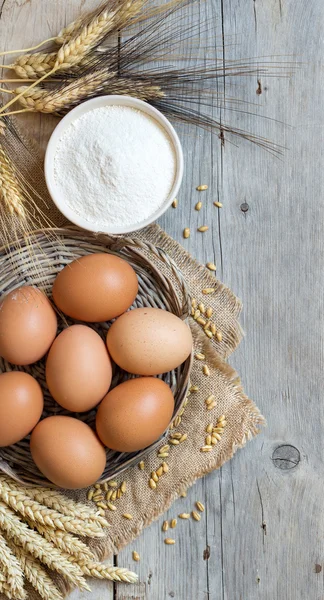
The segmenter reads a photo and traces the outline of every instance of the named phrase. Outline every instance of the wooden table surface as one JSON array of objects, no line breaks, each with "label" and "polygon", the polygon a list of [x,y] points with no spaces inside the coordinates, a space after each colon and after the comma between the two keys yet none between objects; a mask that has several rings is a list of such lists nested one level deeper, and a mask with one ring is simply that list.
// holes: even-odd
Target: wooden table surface
[{"label": "wooden table surface", "polygon": [[[324,107],[323,46],[324,4],[322,0],[207,0],[198,5],[199,12],[217,20],[218,38],[211,40],[219,59],[269,56],[273,62],[293,61],[299,64],[289,78],[255,75],[240,79],[231,87],[225,81],[225,92],[251,103],[245,110],[267,116],[271,119],[223,110],[222,120],[268,137],[287,147],[282,158],[277,159],[249,143],[223,144],[217,136],[188,127],[179,127],[185,153],[186,172],[177,209],[170,209],[160,221],[161,225],[203,263],[210,261],[217,262],[217,274],[244,302],[242,322],[247,337],[230,361],[240,373],[248,395],[255,400],[267,419],[268,427],[221,469],[200,481],[167,512],[166,519],[190,508],[198,498],[207,506],[201,523],[190,523],[175,529],[176,547],[165,546],[161,540],[161,518],[115,558],[115,564],[137,569],[141,582],[139,586],[118,585],[114,588],[106,582],[95,582],[88,600],[168,600],[324,600],[323,435],[323,361],[324,175],[323,160],[324,146],[323,121]],[[0,5],[0,50],[26,47],[54,34],[82,11],[97,5],[96,0],[1,0]],[[32,115],[23,119],[43,147],[55,123],[53,117]],[[201,183],[208,183],[209,190],[199,195],[194,188]],[[183,227],[191,227],[192,234],[189,240],[182,239]],[[211,227],[205,235],[195,231],[202,223]],[[142,556],[139,564],[132,561],[133,548]],[[199,197],[204,208],[198,214],[193,208]],[[215,199],[224,203],[221,211],[212,206]],[[75,591],[70,599],[77,600],[86,596]],[[188,8],[188,22],[197,18]]]}]

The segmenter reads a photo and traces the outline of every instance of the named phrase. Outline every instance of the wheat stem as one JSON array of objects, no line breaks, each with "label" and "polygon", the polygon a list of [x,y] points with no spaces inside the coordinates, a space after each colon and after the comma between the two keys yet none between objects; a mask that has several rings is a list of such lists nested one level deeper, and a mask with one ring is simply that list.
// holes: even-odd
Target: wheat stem
[{"label": "wheat stem", "polygon": [[[30,83],[35,81],[39,81],[36,79],[20,79],[22,78],[16,79],[10,79],[6,78],[8,79],[0,79],[0,83],[5,83],[9,84],[18,83]],[[57,81],[56,79],[55,81]]]},{"label": "wheat stem", "polygon": [[62,600],[63,596],[56,586],[51,578],[36,559],[35,559],[22,548],[11,542],[9,542],[10,547],[16,558],[17,558],[26,578],[44,600]]},{"label": "wheat stem", "polygon": [[0,571],[3,575],[2,583],[6,583],[13,596],[17,596],[22,600],[27,597],[23,587],[24,583],[22,570],[18,561],[12,552],[3,536],[0,533]]},{"label": "wheat stem", "polygon": [[55,570],[71,582],[75,586],[90,590],[82,575],[82,572],[79,566],[71,563],[67,554],[61,552],[50,543],[43,539],[43,537],[36,532],[32,530],[0,500],[0,529],[5,532],[6,537],[13,540],[16,544],[23,547],[26,551],[52,569]]},{"label": "wheat stem", "polygon": [[0,53],[0,56],[15,54],[20,54],[33,51],[36,50],[45,44],[56,40],[56,38],[54,37],[48,39],[41,42],[35,46],[29,48],[23,49],[14,50],[6,51]]},{"label": "wheat stem", "polygon": [[6,117],[14,115],[23,113],[30,112],[30,110],[26,109],[21,109],[19,110],[6,112],[5,115]]}]

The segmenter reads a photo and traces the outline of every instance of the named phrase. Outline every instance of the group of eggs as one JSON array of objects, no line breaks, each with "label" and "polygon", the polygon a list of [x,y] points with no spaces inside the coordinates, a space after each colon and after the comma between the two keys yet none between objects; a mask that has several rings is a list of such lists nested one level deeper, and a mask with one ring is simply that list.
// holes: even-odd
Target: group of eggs
[{"label": "group of eggs", "polygon": [[[0,305],[0,356],[10,363],[20,366],[31,365],[46,355],[46,384],[51,395],[61,407],[74,413],[86,412],[98,406],[95,432],[81,420],[71,416],[55,415],[40,420],[44,405],[42,389],[34,377],[21,370],[10,371],[0,374],[0,447],[11,445],[21,440],[31,432],[30,447],[32,457],[39,470],[51,481],[61,487],[72,489],[86,487],[98,480],[106,467],[106,447],[121,452],[134,452],[152,444],[168,427],[174,411],[174,398],[170,387],[162,380],[154,376],[170,371],[183,363],[192,351],[192,338],[189,326],[173,314],[158,308],[134,308],[128,312],[138,293],[138,280],[135,271],[126,261],[115,255],[98,253],[84,256],[66,266],[57,276],[53,284],[52,295],[57,309],[69,317],[81,322],[98,323],[115,320],[108,330],[106,344],[93,328],[81,323],[68,326],[57,336],[57,315],[48,298],[36,287],[26,286],[16,289],[5,296]],[[129,373],[139,376],[128,380],[110,390],[114,363]]]}]

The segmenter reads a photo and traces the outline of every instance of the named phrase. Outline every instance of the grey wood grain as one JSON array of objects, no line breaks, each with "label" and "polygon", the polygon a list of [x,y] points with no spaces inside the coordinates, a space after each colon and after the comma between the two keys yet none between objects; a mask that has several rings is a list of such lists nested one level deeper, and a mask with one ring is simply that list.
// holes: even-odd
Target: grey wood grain
[{"label": "grey wood grain", "polygon": [[[214,43],[215,52],[226,59],[269,56],[276,61],[298,61],[300,66],[289,79],[261,75],[225,83],[226,94],[238,96],[250,103],[248,111],[266,115],[289,125],[242,113],[235,114],[226,107],[221,116],[225,122],[266,136],[288,147],[280,161],[248,143],[221,145],[220,140],[208,132],[196,132],[185,126],[178,127],[185,150],[186,172],[177,209],[170,209],[160,221],[162,226],[203,262],[211,260],[217,263],[219,277],[244,300],[242,320],[247,336],[231,361],[240,373],[247,392],[257,402],[268,421],[268,428],[220,470],[199,482],[167,512],[165,519],[190,510],[197,499],[204,501],[206,510],[200,523],[179,522],[174,532],[176,546],[168,547],[162,543],[161,518],[115,558],[116,563],[138,570],[141,580],[140,586],[117,585],[115,591],[115,600],[166,600],[171,597],[185,600],[323,600],[323,555],[324,523],[322,507],[323,470],[323,295],[322,290],[324,209],[323,204],[324,172],[322,164],[324,148],[322,118],[324,106],[323,47],[324,6],[322,0],[248,0],[209,0],[198,7],[217,17],[220,36]],[[95,1],[5,0],[0,7],[0,32],[1,48],[23,47],[57,31],[81,10],[94,6]],[[35,115],[23,118],[44,147],[56,119]],[[198,214],[192,209],[198,197],[195,186],[207,182],[210,187],[204,195],[204,209]],[[100,583],[88,597],[92,600],[112,597],[110,585]],[[210,224],[210,230],[202,235],[195,230],[202,223]],[[182,240],[184,226],[192,227],[190,240]],[[131,556],[133,548],[139,552],[142,561],[134,563]],[[224,209],[216,210],[212,203],[216,199],[223,201]],[[82,595],[74,591],[73,598],[78,600]]]}]

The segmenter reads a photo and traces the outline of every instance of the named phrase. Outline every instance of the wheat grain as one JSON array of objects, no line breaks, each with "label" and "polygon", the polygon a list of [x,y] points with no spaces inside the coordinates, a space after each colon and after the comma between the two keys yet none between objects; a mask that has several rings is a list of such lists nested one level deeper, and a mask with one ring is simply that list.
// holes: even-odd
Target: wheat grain
[{"label": "wheat grain", "polygon": [[15,555],[19,562],[27,580],[29,581],[34,588],[44,600],[62,600],[63,596],[55,585],[53,581],[36,559],[35,559],[22,548],[9,541],[10,548]]},{"label": "wheat grain", "polygon": [[55,510],[43,506],[38,502],[27,495],[18,489],[14,489],[12,485],[4,478],[0,478],[0,498],[16,512],[18,512],[32,521],[60,530],[78,534],[83,536],[88,535],[91,537],[101,537],[103,533],[101,526],[94,521],[77,518],[74,516],[67,516]]},{"label": "wheat grain", "polygon": [[80,562],[79,565],[84,575],[100,579],[105,579],[113,581],[129,583],[135,583],[139,580],[137,574],[124,568],[108,566],[100,563],[92,562],[84,563]]},{"label": "wheat grain", "polygon": [[134,550],[132,553],[133,560],[138,562],[139,560],[140,562],[140,555]]},{"label": "wheat grain", "polygon": [[199,521],[201,520],[201,516],[196,511],[192,511],[192,516],[195,521]]},{"label": "wheat grain", "polygon": [[163,523],[162,527],[162,531],[166,532],[169,528],[169,524],[167,520],[166,519]]},{"label": "wheat grain", "polygon": [[171,538],[166,538],[164,541],[165,544],[168,545],[173,545],[175,544],[175,540]]},{"label": "wheat grain", "polygon": [[15,556],[12,552],[3,536],[0,533],[0,571],[3,575],[3,579],[2,583],[6,583],[13,596],[17,596],[22,600],[27,597],[23,587],[24,583],[23,578],[23,573],[19,563]]},{"label": "wheat grain", "polygon": [[65,532],[40,525],[31,521],[27,521],[31,528],[36,528],[39,533],[49,542],[64,552],[73,555],[77,560],[81,561],[94,560],[94,555],[88,546],[77,537]]},{"label": "wheat grain", "polygon": [[40,535],[28,527],[26,523],[22,522],[18,516],[13,513],[7,505],[0,501],[0,529],[5,532],[6,537],[13,540],[17,545],[22,546],[25,550],[38,559],[50,568],[58,572],[71,582],[75,586],[90,590],[82,576],[80,568],[76,565],[72,565],[68,559],[68,555],[59,551],[54,545],[48,542]]}]

